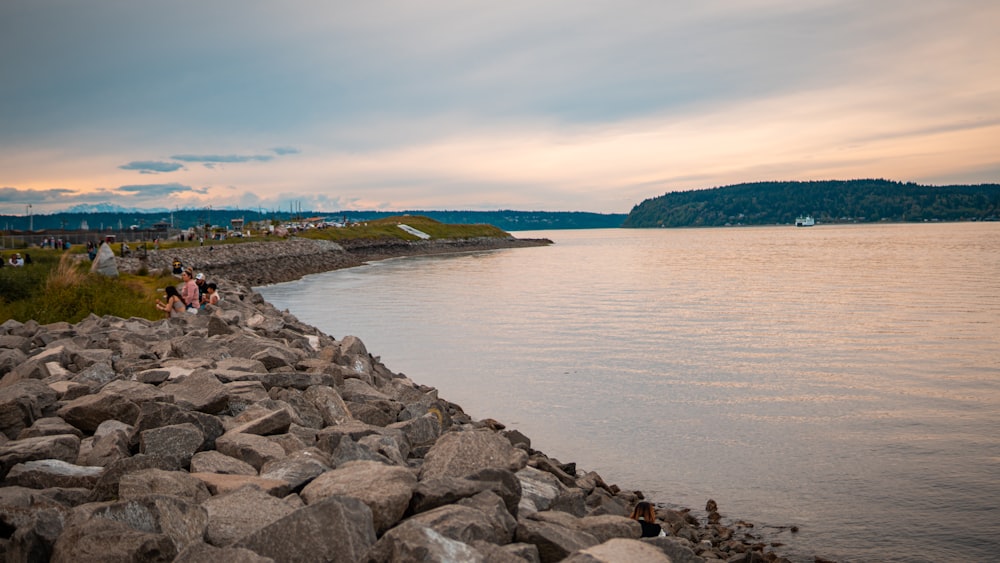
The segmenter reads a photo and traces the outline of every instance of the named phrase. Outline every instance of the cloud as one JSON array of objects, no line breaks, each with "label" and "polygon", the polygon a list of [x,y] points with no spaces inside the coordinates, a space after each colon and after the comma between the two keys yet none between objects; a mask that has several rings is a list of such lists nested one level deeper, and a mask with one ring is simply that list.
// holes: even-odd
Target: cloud
[{"label": "cloud", "polygon": [[134,161],[118,167],[123,170],[131,170],[138,171],[142,174],[152,174],[173,172],[183,168],[183,164],[172,162],[150,161]]},{"label": "cloud", "polygon": [[211,164],[258,162],[266,162],[274,159],[272,155],[204,155],[182,154],[169,157],[178,161],[185,162]]},{"label": "cloud", "polygon": [[274,153],[280,156],[290,155],[294,154],[298,154],[302,151],[294,147],[276,147],[271,149]]},{"label": "cloud", "polygon": [[208,191],[204,189],[197,189],[178,183],[168,183],[166,184],[126,185],[121,186],[116,189],[120,192],[124,192],[130,196],[138,196],[144,198],[169,196],[175,194],[189,192],[204,194]]},{"label": "cloud", "polygon": [[56,202],[74,194],[74,190],[64,189],[32,190],[24,190],[12,187],[2,187],[0,190],[0,204],[19,204],[23,205],[32,204],[38,204]]}]

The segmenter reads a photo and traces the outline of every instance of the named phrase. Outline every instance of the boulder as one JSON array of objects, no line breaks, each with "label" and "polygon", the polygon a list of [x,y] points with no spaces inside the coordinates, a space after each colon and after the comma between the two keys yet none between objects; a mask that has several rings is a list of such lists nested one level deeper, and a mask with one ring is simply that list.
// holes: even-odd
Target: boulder
[{"label": "boulder", "polygon": [[140,452],[146,454],[168,456],[178,458],[184,467],[188,466],[193,455],[204,445],[205,437],[200,428],[191,423],[181,423],[183,424],[169,425],[140,432]]},{"label": "boulder", "polygon": [[575,552],[565,559],[563,563],[632,563],[638,561],[653,563],[672,563],[672,559],[655,547],[637,540],[616,538],[595,546],[580,550]]},{"label": "boulder", "polygon": [[227,546],[260,529],[286,516],[296,510],[286,502],[270,495],[251,485],[247,485],[227,493],[217,495],[203,502],[202,506],[207,512],[209,519],[205,540],[209,543],[216,546]]},{"label": "boulder", "polygon": [[53,545],[51,563],[104,563],[110,561],[139,561],[153,563],[170,563],[178,552],[172,539],[167,534],[139,531],[131,528],[126,524],[103,518],[90,518],[85,520],[68,524]]},{"label": "boulder", "polygon": [[427,479],[447,476],[460,477],[484,468],[498,468],[516,471],[524,467],[527,461],[526,453],[514,448],[509,441],[493,432],[485,430],[448,432],[440,437],[427,453],[420,473],[421,479]]},{"label": "boulder", "polygon": [[352,416],[344,401],[335,388],[324,386],[318,386],[314,385],[307,388],[303,394],[303,397],[312,404],[321,417],[325,426],[339,425],[351,420]]},{"label": "boulder", "polygon": [[371,511],[365,503],[355,498],[339,496],[332,496],[313,504],[307,505],[252,533],[235,543],[233,547],[249,549],[264,557],[270,557],[278,561],[325,561],[335,563],[353,563],[359,560],[375,542],[376,538]]},{"label": "boulder", "polygon": [[328,455],[315,448],[309,448],[292,453],[286,458],[270,461],[264,464],[260,471],[260,477],[264,479],[272,479],[285,481],[293,491],[297,491],[320,475],[332,469]]},{"label": "boulder", "polygon": [[187,472],[181,471],[171,471],[154,468],[150,468],[124,474],[119,481],[119,498],[124,500],[133,499],[139,499],[151,495],[165,495],[195,503],[200,503],[211,496],[210,492],[203,482]]},{"label": "boulder", "polygon": [[363,501],[371,509],[375,531],[380,533],[395,525],[405,513],[417,481],[412,472],[407,468],[388,466],[377,462],[357,461],[347,463],[316,478],[303,489],[301,496],[308,505],[316,504],[326,498],[337,495],[351,496]]},{"label": "boulder", "polygon": [[93,488],[103,471],[103,467],[90,467],[77,465],[56,459],[44,459],[20,463],[12,467],[4,480],[4,485],[15,485],[38,489],[62,487],[69,488]]},{"label": "boulder", "polygon": [[458,561],[470,563],[484,563],[488,561],[478,550],[463,542],[445,536],[429,526],[419,522],[409,520],[385,533],[364,555],[359,561],[374,563],[393,561]]},{"label": "boulder", "polygon": [[30,427],[24,429],[18,434],[17,439],[64,434],[74,434],[82,439],[83,435],[81,431],[75,427],[65,422],[62,418],[56,417],[46,417],[37,419]]},{"label": "boulder", "polygon": [[554,523],[523,518],[518,521],[515,537],[518,542],[530,543],[536,546],[542,563],[547,563],[561,561],[572,553],[599,544],[597,538],[590,534],[576,529],[562,526]]},{"label": "boulder", "polygon": [[0,388],[0,430],[7,438],[16,439],[23,430],[29,427],[37,420],[43,418],[43,412],[56,402],[58,396],[56,392],[40,381],[31,379],[27,379]]},{"label": "boulder", "polygon": [[177,404],[189,409],[211,414],[218,414],[222,412],[228,407],[229,395],[225,386],[216,376],[205,370],[195,370],[188,376],[176,381],[166,383],[162,386],[162,390],[173,395]]},{"label": "boulder", "polygon": [[215,445],[219,452],[245,462],[252,466],[259,471],[266,462],[282,458],[286,455],[284,449],[279,445],[269,440],[265,437],[252,434],[235,433],[229,432],[218,438]]},{"label": "boulder", "polygon": [[107,242],[102,242],[91,265],[90,272],[100,274],[109,277],[118,277],[119,273],[116,258],[114,252]]},{"label": "boulder", "polygon": [[0,446],[0,478],[5,478],[9,470],[17,464],[37,460],[58,460],[68,463],[76,463],[80,446],[80,440],[76,435],[70,434],[63,435],[47,436],[11,441]]},{"label": "boulder", "polygon": [[190,462],[190,471],[193,473],[211,473],[255,476],[259,473],[254,467],[247,463],[214,450],[195,453]]},{"label": "boulder", "polygon": [[57,414],[70,424],[88,434],[93,433],[102,422],[109,419],[114,419],[129,424],[135,424],[141,410],[137,404],[118,394],[101,392],[93,395],[87,395],[71,401],[58,410]]}]

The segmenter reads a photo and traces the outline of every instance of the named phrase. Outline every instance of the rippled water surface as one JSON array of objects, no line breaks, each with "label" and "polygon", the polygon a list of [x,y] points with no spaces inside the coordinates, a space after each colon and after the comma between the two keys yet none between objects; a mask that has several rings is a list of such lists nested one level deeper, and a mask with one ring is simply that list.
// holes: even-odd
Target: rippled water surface
[{"label": "rippled water surface", "polygon": [[[549,231],[517,234],[521,237],[545,236],[556,242],[548,247],[392,260],[259,289],[269,301],[336,337],[355,334],[391,369],[430,386],[477,418],[493,417],[530,436],[534,447],[627,488],[640,489],[655,502],[701,508],[712,497],[725,517],[747,519],[785,546],[778,551],[803,561],[815,554],[850,561],[993,561],[1000,549],[1000,227],[998,223],[639,230]],[[779,527],[798,525],[798,535]]]}]

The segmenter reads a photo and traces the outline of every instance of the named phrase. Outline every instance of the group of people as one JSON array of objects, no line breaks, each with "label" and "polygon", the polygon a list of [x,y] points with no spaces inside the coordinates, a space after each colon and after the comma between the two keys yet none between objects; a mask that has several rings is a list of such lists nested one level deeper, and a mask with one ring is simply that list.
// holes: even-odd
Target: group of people
[{"label": "group of people", "polygon": [[[23,257],[20,253],[13,253],[7,262],[7,265],[15,267],[22,267],[32,262],[29,254],[25,253]],[[0,257],[0,267],[3,263],[2,257]]]},{"label": "group of people", "polygon": [[181,280],[180,289],[176,286],[172,285],[165,287],[165,300],[157,299],[156,305],[159,310],[163,311],[168,318],[178,316],[185,313],[196,313],[200,310],[217,304],[221,300],[216,283],[207,281],[204,273],[195,274],[192,268],[181,268]]}]

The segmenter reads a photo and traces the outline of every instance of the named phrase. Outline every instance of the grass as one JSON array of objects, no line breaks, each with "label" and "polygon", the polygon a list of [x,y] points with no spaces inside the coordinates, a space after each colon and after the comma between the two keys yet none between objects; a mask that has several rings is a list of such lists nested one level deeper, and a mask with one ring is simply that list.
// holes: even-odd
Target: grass
[{"label": "grass", "polygon": [[[62,321],[76,323],[93,313],[98,316],[111,315],[123,318],[138,317],[154,320],[162,318],[164,314],[155,308],[155,299],[162,296],[163,288],[179,281],[168,273],[151,273],[121,274],[116,279],[89,273],[91,262],[86,259],[84,245],[76,245],[69,251],[33,248],[29,250],[33,263],[24,267],[0,266],[0,323],[13,319],[23,322],[33,319],[42,325]],[[505,231],[490,225],[449,225],[421,216],[396,216],[339,228],[311,229],[294,233],[297,237],[336,241],[356,239],[396,239],[414,241],[420,238],[399,228],[402,223],[430,235],[431,239],[456,239],[510,236]],[[234,244],[255,241],[282,242],[281,236],[205,240],[205,245]],[[197,241],[163,241],[158,244],[161,249],[199,246]],[[120,251],[120,242],[111,246],[117,255]],[[133,251],[138,251],[139,243],[129,243]]]},{"label": "grass", "polygon": [[0,268],[0,322],[12,319],[24,322],[33,319],[42,325],[62,321],[76,323],[93,313],[98,316],[112,315],[124,318],[139,317],[153,320],[164,316],[155,307],[155,298],[164,286],[178,281],[170,275],[143,275],[123,274],[116,278],[89,273],[90,260],[79,260],[79,255],[55,250],[32,249],[33,264],[18,268],[6,266]]},{"label": "grass", "polygon": [[354,239],[376,239],[391,238],[412,241],[421,239],[399,228],[399,224],[404,224],[430,235],[431,239],[456,239],[486,237],[508,237],[508,233],[494,226],[485,224],[465,225],[445,224],[423,216],[396,216],[351,225],[347,227],[335,228],[312,229],[296,233],[297,237],[323,240],[340,241]]}]

